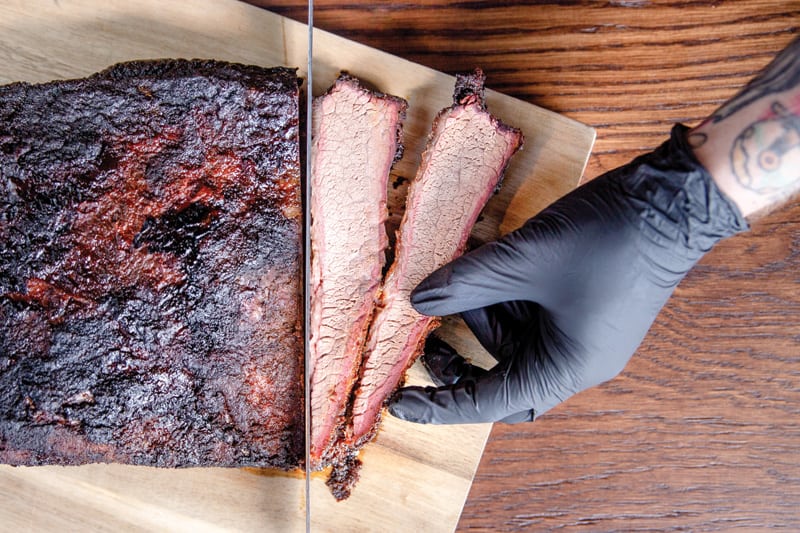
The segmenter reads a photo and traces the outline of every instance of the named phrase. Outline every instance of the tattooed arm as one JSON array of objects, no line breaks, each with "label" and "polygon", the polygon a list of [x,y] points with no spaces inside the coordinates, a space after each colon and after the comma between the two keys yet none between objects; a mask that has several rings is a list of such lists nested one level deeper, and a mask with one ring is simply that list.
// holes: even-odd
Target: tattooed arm
[{"label": "tattooed arm", "polygon": [[738,94],[719,109],[700,125],[689,133],[688,139],[697,157],[713,177],[719,187],[739,208],[743,215],[750,216],[765,212],[783,203],[800,190],[800,38],[796,38],[752,81]]}]

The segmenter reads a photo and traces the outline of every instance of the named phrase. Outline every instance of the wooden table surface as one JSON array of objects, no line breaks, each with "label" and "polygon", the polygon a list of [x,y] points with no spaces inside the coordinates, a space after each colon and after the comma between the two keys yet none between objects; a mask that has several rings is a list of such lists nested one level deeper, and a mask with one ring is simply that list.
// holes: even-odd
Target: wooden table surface
[{"label": "wooden table surface", "polygon": [[[570,399],[531,425],[495,425],[460,522],[460,530],[555,529],[605,531],[652,529],[701,530],[758,529],[781,526],[800,529],[800,207],[797,201],[754,224],[751,231],[720,244],[685,278],[620,378]],[[591,179],[662,143],[675,121],[695,124],[731,96],[793,38],[800,24],[800,1],[623,0],[604,2],[554,0],[541,2],[412,0],[402,2],[315,0],[315,26],[448,73],[484,68],[490,87],[574,118],[596,128],[599,135],[584,178]],[[252,0],[280,14],[304,21],[307,8],[302,0]]]}]

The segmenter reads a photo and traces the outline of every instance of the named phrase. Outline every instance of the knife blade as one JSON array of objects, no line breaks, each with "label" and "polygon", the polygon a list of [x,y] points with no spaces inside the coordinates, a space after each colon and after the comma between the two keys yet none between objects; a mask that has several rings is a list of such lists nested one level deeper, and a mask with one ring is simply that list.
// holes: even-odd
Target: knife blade
[{"label": "knife blade", "polygon": [[313,73],[313,0],[308,0],[307,25],[308,29],[306,93],[306,168],[304,214],[304,337],[304,417],[305,425],[304,429],[305,449],[305,525],[306,533],[311,533],[310,477],[311,472],[310,455],[311,429],[310,388],[310,353],[309,348],[310,314],[310,264],[311,246],[310,237],[311,161],[313,87],[312,81]]}]

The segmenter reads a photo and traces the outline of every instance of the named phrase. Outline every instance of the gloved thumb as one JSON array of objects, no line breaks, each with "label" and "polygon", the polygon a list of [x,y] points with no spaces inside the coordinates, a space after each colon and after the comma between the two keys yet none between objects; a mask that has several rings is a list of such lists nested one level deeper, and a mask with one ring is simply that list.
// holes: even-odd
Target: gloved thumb
[{"label": "gloved thumb", "polygon": [[[510,300],[536,300],[538,288],[542,286],[542,276],[552,268],[541,257],[547,254],[547,243],[538,243],[538,236],[543,225],[534,220],[500,240],[486,244],[458,258],[435,271],[426,278],[412,291],[411,302],[414,308],[422,314],[434,316],[445,316]],[[534,242],[541,245],[534,246]]]}]

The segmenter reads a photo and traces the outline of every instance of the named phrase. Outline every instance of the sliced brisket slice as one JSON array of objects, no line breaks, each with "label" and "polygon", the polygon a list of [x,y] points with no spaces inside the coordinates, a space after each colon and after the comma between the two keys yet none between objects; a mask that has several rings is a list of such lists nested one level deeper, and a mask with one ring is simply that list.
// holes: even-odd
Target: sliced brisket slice
[{"label": "sliced brisket slice", "polygon": [[115,462],[157,466],[269,466],[291,468],[303,462],[303,433],[301,253],[302,218],[300,197],[298,83],[294,70],[261,68],[210,61],[163,60],[120,64],[89,78],[33,85],[21,83],[0,87],[0,386],[0,462],[21,465]]},{"label": "sliced brisket slice", "polygon": [[509,159],[522,144],[522,132],[503,124],[486,111],[483,96],[484,74],[479,69],[472,76],[458,76],[454,95],[455,105],[441,112],[435,120],[416,178],[411,184],[404,214],[398,234],[394,260],[383,286],[380,308],[370,328],[352,411],[352,439],[356,447],[374,434],[384,402],[403,380],[405,371],[419,354],[427,334],[438,325],[438,319],[421,315],[410,306],[410,292],[426,276],[462,253],[473,226],[486,202],[498,185]]},{"label": "sliced brisket slice", "polygon": [[361,352],[380,286],[388,239],[385,228],[388,178],[392,164],[401,154],[401,124],[407,105],[403,99],[368,91],[354,78],[342,74],[326,94],[316,99],[313,108],[312,184],[310,357],[311,367],[311,455],[313,466],[320,466],[343,418],[352,386],[358,372]]}]

